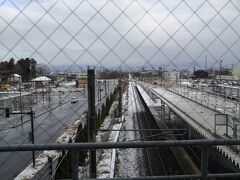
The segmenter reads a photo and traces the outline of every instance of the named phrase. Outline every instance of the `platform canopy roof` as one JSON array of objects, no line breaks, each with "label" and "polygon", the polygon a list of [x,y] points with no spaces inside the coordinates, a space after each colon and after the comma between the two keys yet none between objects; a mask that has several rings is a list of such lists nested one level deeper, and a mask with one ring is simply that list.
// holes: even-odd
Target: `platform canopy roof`
[{"label": "platform canopy roof", "polygon": [[44,82],[51,81],[51,79],[45,76],[41,76],[39,77],[38,77],[34,79],[30,80],[33,82]]}]

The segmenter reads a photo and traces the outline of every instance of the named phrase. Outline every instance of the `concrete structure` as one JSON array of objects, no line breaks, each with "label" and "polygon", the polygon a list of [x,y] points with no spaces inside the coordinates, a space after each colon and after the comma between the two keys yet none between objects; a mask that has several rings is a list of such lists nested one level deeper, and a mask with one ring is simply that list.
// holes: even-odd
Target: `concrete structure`
[{"label": "concrete structure", "polygon": [[166,81],[176,81],[177,82],[180,78],[180,71],[174,70],[170,71],[167,71],[163,73],[163,79]]},{"label": "concrete structure", "polygon": [[78,80],[84,78],[88,77],[87,76],[86,74],[82,73],[57,73],[59,74],[54,74],[55,78],[56,76],[56,81],[59,82],[73,81]]},{"label": "concrete structure", "polygon": [[240,74],[240,67],[236,67],[234,68],[233,68],[232,72],[233,76],[237,76],[239,80]]},{"label": "concrete structure", "polygon": [[223,75],[219,76],[221,75],[216,75],[216,79],[218,80],[222,79],[220,80],[233,81],[238,81],[240,76],[233,76]]},{"label": "concrete structure", "polygon": [[[228,127],[226,128],[216,128],[216,116],[220,113],[215,110],[205,106],[197,102],[195,102],[182,96],[170,91],[159,87],[157,88],[148,84],[142,84],[147,91],[143,90],[141,86],[136,86],[142,91],[140,91],[148,107],[159,106],[159,99],[162,104],[167,105],[171,110],[173,112],[181,118],[192,128],[204,138],[209,140],[220,139],[227,140],[229,139],[228,135],[234,134],[232,129]],[[240,157],[236,151],[229,146],[216,146],[216,148],[224,157],[228,159],[238,168],[240,167]],[[148,96],[146,92],[151,92],[156,96],[158,100],[156,103]]]}]

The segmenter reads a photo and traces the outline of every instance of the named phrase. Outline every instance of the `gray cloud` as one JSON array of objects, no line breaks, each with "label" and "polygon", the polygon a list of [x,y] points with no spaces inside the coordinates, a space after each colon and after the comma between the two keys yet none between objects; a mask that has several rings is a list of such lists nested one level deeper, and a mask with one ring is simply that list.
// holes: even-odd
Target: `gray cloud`
[{"label": "gray cloud", "polygon": [[[180,1],[176,0],[169,1],[165,0],[160,1],[152,0],[141,0],[132,2],[127,0],[101,1],[91,0],[87,1],[61,0],[51,0],[47,1],[38,1],[41,5],[34,1],[19,14],[19,10],[10,3],[4,4],[0,7],[0,59],[5,60],[11,57],[17,58],[24,57],[33,57],[42,63],[57,64],[71,64],[75,62],[79,64],[102,65],[106,67],[116,67],[120,65],[124,62],[128,67],[150,65],[153,67],[165,66],[169,65],[183,67],[193,66],[193,60],[201,66],[205,63],[204,56],[208,55],[209,66],[216,66],[216,61],[223,58],[225,65],[238,64],[240,57],[239,50],[239,35],[238,31],[240,23],[239,10],[235,8],[240,6],[239,1],[221,1],[211,0],[193,1],[187,0],[181,4],[173,11],[172,11]],[[17,8],[23,9],[28,2],[27,0],[15,1]],[[220,10],[220,14],[217,14],[216,10]]]}]

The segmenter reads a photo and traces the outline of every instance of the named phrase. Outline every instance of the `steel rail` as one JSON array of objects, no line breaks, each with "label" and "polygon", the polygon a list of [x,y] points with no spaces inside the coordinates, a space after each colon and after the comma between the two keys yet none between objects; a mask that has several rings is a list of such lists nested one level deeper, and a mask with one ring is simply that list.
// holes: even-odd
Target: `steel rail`
[{"label": "steel rail", "polygon": [[[140,104],[141,103],[138,98],[138,96],[135,91],[136,91],[135,86],[134,84],[131,88],[132,88],[133,96],[135,97],[134,99],[134,103],[136,107],[136,111],[137,123],[140,129],[142,129],[140,121],[140,117],[141,117],[139,114],[137,107],[137,100]],[[149,167],[151,175],[152,177],[153,175],[153,168],[151,164],[149,151],[148,149],[144,149],[145,154],[146,152],[147,159],[147,163]],[[140,131],[141,136],[145,141],[146,137],[144,135],[143,131]]]},{"label": "steel rail", "polygon": [[[143,117],[144,121],[145,122],[143,122],[148,129],[152,128],[151,127],[147,117],[146,116],[147,111],[146,111],[143,101],[145,100],[143,100],[141,95],[136,85],[135,87],[137,93],[137,97],[139,101],[142,105],[142,109],[144,110],[143,113],[144,119]],[[166,169],[168,169],[166,164],[163,159],[161,154],[163,154],[162,150],[159,148],[155,149],[154,148],[154,152],[156,150],[157,152],[156,151],[158,162],[159,162],[161,167],[159,167],[163,170],[164,174],[164,175],[168,175],[168,170]],[[147,131],[147,136],[144,137],[149,138],[150,138],[154,141],[155,139],[152,131]],[[148,153],[152,155],[153,155],[152,149],[145,149],[150,152]],[[155,157],[154,160],[155,161],[156,161]],[[151,175],[154,176],[154,174]],[[155,166],[154,168],[156,168]]]}]

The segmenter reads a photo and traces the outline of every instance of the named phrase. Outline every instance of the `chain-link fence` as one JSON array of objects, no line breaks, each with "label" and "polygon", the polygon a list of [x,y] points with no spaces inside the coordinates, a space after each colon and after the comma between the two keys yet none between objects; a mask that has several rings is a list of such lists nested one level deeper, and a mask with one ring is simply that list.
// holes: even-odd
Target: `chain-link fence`
[{"label": "chain-link fence", "polygon": [[[0,131],[0,146],[7,146],[33,143],[44,144],[55,143],[66,129],[70,131],[75,128],[74,121],[81,119],[82,114],[88,110],[87,68],[94,68],[96,73],[95,93],[98,124],[99,129],[101,124],[117,95],[116,89],[120,78],[122,84],[129,83],[127,93],[127,105],[123,106],[123,114],[131,123],[123,123],[124,129],[137,128],[138,113],[142,111],[141,101],[134,100],[136,86],[142,94],[147,106],[158,109],[162,119],[174,129],[176,125],[183,129],[190,125],[190,129],[201,137],[209,139],[221,138],[229,140],[239,138],[238,130],[240,109],[239,97],[240,81],[240,56],[239,52],[240,34],[238,30],[240,26],[240,2],[236,0],[200,0],[196,1],[188,0],[100,0],[51,0],[47,1],[31,0],[0,0]],[[26,167],[31,160],[31,152],[6,152],[0,154],[0,175],[6,179],[12,179]],[[136,174],[125,169],[124,165],[128,158],[122,158],[119,167],[118,175],[144,175],[141,169],[147,168],[142,163],[146,161],[144,158],[147,152],[140,150],[139,154],[145,154],[143,158],[134,157],[141,162],[136,166],[128,164],[130,171],[141,170]],[[119,156],[132,155],[138,151],[132,150],[119,150]],[[138,139],[145,138],[129,135],[132,133],[120,133],[124,140],[134,137]],[[61,153],[60,164],[65,159],[69,158],[67,154]],[[31,124],[30,111],[34,110],[34,124]],[[216,114],[224,114],[225,119],[216,119]],[[6,108],[8,111],[9,118],[4,117]],[[120,108],[113,113],[121,115]],[[238,152],[238,148],[234,145],[234,153]],[[32,140],[33,134],[32,127],[36,138]],[[82,137],[86,135],[77,131]]]}]

